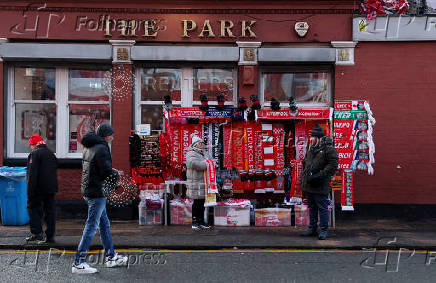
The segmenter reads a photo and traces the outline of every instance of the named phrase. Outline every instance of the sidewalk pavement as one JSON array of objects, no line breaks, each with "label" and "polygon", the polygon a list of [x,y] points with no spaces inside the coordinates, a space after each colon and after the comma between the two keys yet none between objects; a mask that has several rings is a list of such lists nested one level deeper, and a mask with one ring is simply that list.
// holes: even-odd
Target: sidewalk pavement
[{"label": "sidewalk pavement", "polygon": [[[436,219],[431,219],[409,222],[396,219],[376,220],[338,220],[336,227],[331,229],[327,240],[321,241],[314,237],[307,238],[299,236],[300,232],[305,231],[307,227],[215,227],[210,231],[193,232],[190,226],[139,226],[136,221],[111,221],[111,228],[115,249],[167,249],[171,250],[214,249],[336,249],[360,250],[366,248],[393,249],[406,248],[410,250],[436,250]],[[56,243],[51,245],[35,246],[26,245],[24,238],[29,234],[29,226],[0,226],[0,249],[47,249],[51,248],[73,250],[77,248],[84,226],[84,220],[75,220],[59,220],[57,224]],[[102,249],[98,234],[93,241],[92,249]]]}]

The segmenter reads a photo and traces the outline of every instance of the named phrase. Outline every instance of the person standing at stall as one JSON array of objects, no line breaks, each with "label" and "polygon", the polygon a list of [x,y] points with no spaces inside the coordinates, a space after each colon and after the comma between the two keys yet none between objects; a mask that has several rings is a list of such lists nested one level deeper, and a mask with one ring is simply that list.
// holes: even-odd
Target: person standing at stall
[{"label": "person standing at stall", "polygon": [[338,167],[338,154],[334,146],[331,138],[325,137],[323,129],[316,123],[310,135],[310,145],[303,162],[303,170],[302,189],[308,200],[310,219],[310,223],[308,231],[301,233],[302,236],[317,236],[318,214],[320,219],[320,231],[318,237],[321,240],[325,240],[327,236],[328,232],[329,211],[328,210],[328,196],[331,190],[330,183],[331,179]]},{"label": "person standing at stall", "polygon": [[[28,203],[27,203],[30,219],[30,229],[31,235],[25,239],[28,242],[37,242],[38,244],[47,243],[54,243],[56,220],[56,214],[55,195],[58,191],[57,168],[57,159],[53,152],[49,149],[41,136],[34,134],[29,138],[28,143],[32,150],[29,155],[27,161],[27,187]],[[42,221],[44,216],[46,226],[45,235],[43,234]]]},{"label": "person standing at stall", "polygon": [[186,157],[187,179],[187,196],[193,200],[192,211],[192,229],[196,231],[204,229],[209,229],[212,227],[205,223],[204,218],[205,206],[204,208],[205,200],[205,172],[207,169],[206,159],[204,151],[204,143],[202,139],[196,135],[192,135],[191,145],[188,149]]},{"label": "person standing at stall", "polygon": [[106,200],[103,190],[103,185],[105,180],[114,179],[117,181],[119,177],[118,171],[112,168],[112,160],[110,150],[108,144],[113,140],[113,136],[115,132],[109,124],[101,124],[97,129],[96,133],[91,132],[83,136],[81,142],[84,146],[82,166],[82,170],[81,192],[88,206],[88,215],[82,237],[80,241],[72,268],[72,273],[83,274],[96,273],[98,270],[90,266],[86,262],[86,257],[97,229],[99,229],[100,236],[105,252],[105,263],[107,267],[113,267],[126,265],[128,260],[127,256],[122,256],[115,253],[110,228],[110,224],[106,210]]}]

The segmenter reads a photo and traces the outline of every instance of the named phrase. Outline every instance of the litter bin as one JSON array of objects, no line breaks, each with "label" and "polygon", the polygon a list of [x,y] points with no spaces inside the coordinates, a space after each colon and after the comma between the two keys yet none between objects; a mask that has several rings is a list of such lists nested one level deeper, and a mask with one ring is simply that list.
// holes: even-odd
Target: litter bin
[{"label": "litter bin", "polygon": [[9,167],[5,166],[0,168],[0,193],[1,215],[1,219],[2,225],[26,225],[29,221],[29,217],[27,209],[27,197],[26,174],[26,167]]}]

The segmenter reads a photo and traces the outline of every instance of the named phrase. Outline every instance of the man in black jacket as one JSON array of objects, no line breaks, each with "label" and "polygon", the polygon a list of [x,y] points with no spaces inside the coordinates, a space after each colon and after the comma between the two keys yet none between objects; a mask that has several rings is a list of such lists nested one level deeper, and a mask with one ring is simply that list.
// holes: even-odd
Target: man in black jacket
[{"label": "man in black jacket", "polygon": [[328,206],[328,195],[331,190],[330,183],[331,179],[338,167],[338,155],[331,139],[324,136],[324,130],[316,123],[310,136],[310,146],[303,162],[304,169],[303,170],[302,189],[308,199],[310,218],[310,225],[308,230],[300,235],[305,236],[317,236],[318,212],[320,220],[320,232],[318,236],[319,240],[325,240],[327,236],[329,215]]},{"label": "man in black jacket", "polygon": [[[27,243],[35,241],[39,244],[44,243],[54,243],[56,220],[56,210],[54,196],[58,191],[57,168],[57,159],[53,152],[48,148],[41,136],[35,134],[30,137],[28,143],[32,150],[28,157],[27,164],[27,180],[28,208],[30,219],[30,230],[32,235],[26,238]],[[46,226],[45,235],[44,237],[42,226],[42,219],[44,215]]]},{"label": "man in black jacket", "polygon": [[97,129],[96,133],[92,132],[87,134],[82,138],[81,142],[85,148],[83,154],[81,191],[88,206],[88,216],[81,240],[79,244],[74,263],[72,267],[72,273],[83,274],[97,272],[97,269],[89,266],[86,262],[86,257],[97,229],[99,229],[100,237],[105,250],[105,262],[107,267],[114,267],[126,264],[128,257],[115,254],[110,228],[110,224],[106,210],[106,194],[103,188],[108,181],[117,182],[119,175],[118,171],[112,168],[112,160],[110,150],[108,145],[113,139],[113,135],[115,132],[111,126],[107,124],[101,124]]}]

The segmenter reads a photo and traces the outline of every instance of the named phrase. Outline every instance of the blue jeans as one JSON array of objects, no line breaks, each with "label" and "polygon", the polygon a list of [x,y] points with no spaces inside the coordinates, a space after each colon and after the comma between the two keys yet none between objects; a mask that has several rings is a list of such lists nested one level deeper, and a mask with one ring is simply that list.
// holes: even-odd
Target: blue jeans
[{"label": "blue jeans", "polygon": [[88,216],[81,240],[79,244],[77,252],[75,258],[75,263],[78,264],[86,262],[86,257],[97,229],[99,230],[101,241],[105,250],[105,256],[113,256],[115,255],[110,229],[110,223],[106,211],[106,198],[88,198],[84,198],[88,205]]},{"label": "blue jeans", "polygon": [[323,194],[307,193],[306,192],[307,196],[310,216],[310,227],[312,230],[316,230],[318,225],[318,214],[319,212],[320,226],[321,230],[328,230],[329,213],[328,208],[328,196]]}]

